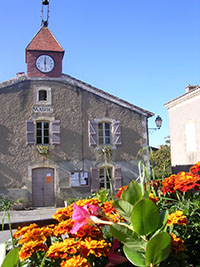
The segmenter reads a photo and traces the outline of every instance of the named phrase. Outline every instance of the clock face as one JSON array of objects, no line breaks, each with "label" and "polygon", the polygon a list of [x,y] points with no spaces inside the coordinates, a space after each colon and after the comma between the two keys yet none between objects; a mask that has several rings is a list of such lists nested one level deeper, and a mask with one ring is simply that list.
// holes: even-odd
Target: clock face
[{"label": "clock face", "polygon": [[38,69],[40,71],[44,73],[47,73],[53,70],[55,64],[54,63],[54,59],[48,55],[43,55],[39,56],[36,60],[36,66]]}]

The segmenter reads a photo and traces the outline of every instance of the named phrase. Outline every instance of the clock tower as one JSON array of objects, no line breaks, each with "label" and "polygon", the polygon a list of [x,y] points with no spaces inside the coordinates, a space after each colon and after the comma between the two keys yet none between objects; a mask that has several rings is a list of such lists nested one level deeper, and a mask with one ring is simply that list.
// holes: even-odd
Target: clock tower
[{"label": "clock tower", "polygon": [[62,60],[64,55],[64,51],[51,32],[48,27],[48,14],[45,22],[43,19],[43,5],[47,5],[49,9],[49,1],[42,1],[42,26],[41,28],[26,48],[27,75],[30,77],[62,77]]}]

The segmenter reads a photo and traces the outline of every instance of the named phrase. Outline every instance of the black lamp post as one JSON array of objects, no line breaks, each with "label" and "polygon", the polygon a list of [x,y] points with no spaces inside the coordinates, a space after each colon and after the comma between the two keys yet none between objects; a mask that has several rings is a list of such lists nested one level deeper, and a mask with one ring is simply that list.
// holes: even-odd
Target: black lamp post
[{"label": "black lamp post", "polygon": [[162,118],[159,116],[157,116],[155,120],[156,127],[154,128],[148,128],[148,130],[150,130],[152,132],[160,129],[162,125]]}]

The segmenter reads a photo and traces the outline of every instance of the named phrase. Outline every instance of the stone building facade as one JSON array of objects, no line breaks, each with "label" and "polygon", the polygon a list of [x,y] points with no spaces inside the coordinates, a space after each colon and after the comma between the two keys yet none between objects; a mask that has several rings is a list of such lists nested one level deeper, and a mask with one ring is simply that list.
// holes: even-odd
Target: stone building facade
[{"label": "stone building facade", "polygon": [[[108,176],[105,170],[105,162],[101,149],[108,146],[112,154],[108,160],[108,170],[116,190],[138,177],[138,161],[137,154],[140,149],[148,146],[148,118],[152,116],[152,113],[111,95],[88,84],[62,73],[62,59],[64,54],[63,50],[47,27],[42,27],[33,39],[26,49],[27,74],[20,73],[16,78],[0,83],[0,193],[12,198],[18,198],[23,197],[27,206],[58,206],[63,205],[63,200],[72,197],[80,197],[89,195],[102,187],[109,188]],[[148,151],[143,154],[143,159],[148,160]]]}]

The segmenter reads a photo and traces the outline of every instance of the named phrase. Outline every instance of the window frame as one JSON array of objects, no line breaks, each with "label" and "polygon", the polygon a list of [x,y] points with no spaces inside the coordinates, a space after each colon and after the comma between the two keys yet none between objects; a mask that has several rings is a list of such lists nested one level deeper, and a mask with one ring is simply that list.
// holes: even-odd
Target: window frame
[{"label": "window frame", "polygon": [[[102,122],[98,122],[97,125],[97,141],[99,146],[112,145],[112,123],[107,121],[100,121]],[[110,142],[108,143],[106,143],[106,138],[109,138],[110,140]],[[102,130],[103,135],[101,136],[100,137],[99,131]],[[104,139],[103,140],[103,143],[100,143],[100,138]],[[99,129],[99,125],[102,124],[102,129]],[[109,126],[109,129],[106,128],[106,124],[110,125]],[[109,131],[109,135],[106,135],[106,131]]]},{"label": "window frame", "polygon": [[[35,139],[36,145],[42,145],[46,146],[50,145],[51,136],[50,135],[51,132],[50,129],[51,124],[50,121],[44,120],[37,120],[35,123]],[[49,136],[45,136],[44,131],[46,130],[44,126],[44,123],[48,123],[48,135]],[[40,143],[39,144],[37,139],[41,136],[39,136],[38,137],[38,133],[37,133],[39,129],[41,130],[41,135],[42,142]],[[39,128],[38,130],[37,124],[40,123],[42,124],[41,128]],[[46,143],[44,142],[44,138],[47,138],[48,137],[48,143]]]},{"label": "window frame", "polygon": [[[35,87],[35,104],[40,105],[50,105],[52,104],[52,100],[51,89],[50,87],[42,86],[38,87]],[[42,91],[46,91],[46,100],[39,100],[39,92]]]},{"label": "window frame", "polygon": [[[99,187],[99,189],[104,188],[107,190],[108,189],[110,189],[110,183],[109,179],[107,175],[106,167],[104,166],[103,166],[99,168],[98,171]],[[107,167],[111,180],[112,182],[113,180],[113,167],[109,166]],[[102,182],[100,181],[102,180],[104,184],[104,186],[101,186]],[[101,173],[101,172],[103,169],[103,177]]]}]

